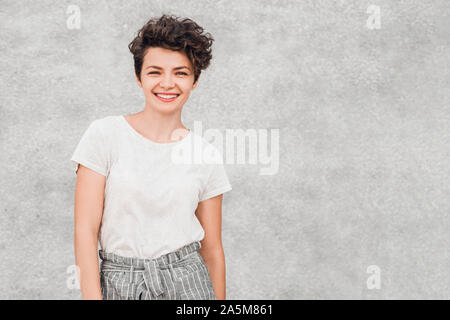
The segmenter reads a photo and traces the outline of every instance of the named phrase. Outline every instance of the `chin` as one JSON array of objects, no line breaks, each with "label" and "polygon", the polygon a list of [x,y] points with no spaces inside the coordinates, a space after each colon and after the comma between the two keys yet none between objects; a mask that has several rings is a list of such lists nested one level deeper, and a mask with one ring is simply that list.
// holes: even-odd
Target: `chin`
[{"label": "chin", "polygon": [[154,110],[156,110],[161,113],[167,113],[167,114],[176,112],[181,109],[181,107],[177,105],[173,106],[169,106],[164,104],[158,103],[151,104],[151,105]]}]

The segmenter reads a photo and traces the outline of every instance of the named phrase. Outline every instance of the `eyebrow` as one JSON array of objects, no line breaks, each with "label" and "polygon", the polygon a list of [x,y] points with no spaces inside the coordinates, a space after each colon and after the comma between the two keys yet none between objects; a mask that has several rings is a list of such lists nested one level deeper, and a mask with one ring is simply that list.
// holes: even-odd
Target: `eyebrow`
[{"label": "eyebrow", "polygon": [[[185,68],[189,70],[191,69],[186,66],[178,66],[180,67],[175,67],[174,70],[184,69]],[[149,66],[148,66],[144,69],[153,68],[158,69],[162,69],[161,67],[153,65]]]}]

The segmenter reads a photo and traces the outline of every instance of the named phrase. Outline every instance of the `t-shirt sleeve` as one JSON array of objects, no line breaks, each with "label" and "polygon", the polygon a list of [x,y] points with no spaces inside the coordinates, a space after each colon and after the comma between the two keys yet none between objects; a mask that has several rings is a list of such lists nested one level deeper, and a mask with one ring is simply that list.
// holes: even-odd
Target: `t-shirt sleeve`
[{"label": "t-shirt sleeve", "polygon": [[230,183],[224,167],[223,163],[218,163],[216,164],[212,164],[212,168],[210,168],[211,172],[208,179],[206,184],[203,189],[200,196],[199,202],[206,200],[229,191],[233,189]]},{"label": "t-shirt sleeve", "polygon": [[100,126],[99,120],[97,119],[92,122],[82,136],[70,160],[75,163],[75,174],[78,170],[78,164],[81,164],[86,167],[93,170],[102,175],[107,176],[109,172],[109,157],[108,146]]}]

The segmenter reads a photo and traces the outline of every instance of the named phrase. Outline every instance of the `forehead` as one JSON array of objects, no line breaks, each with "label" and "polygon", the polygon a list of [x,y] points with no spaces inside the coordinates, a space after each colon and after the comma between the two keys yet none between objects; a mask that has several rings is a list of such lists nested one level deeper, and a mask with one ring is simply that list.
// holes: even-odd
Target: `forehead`
[{"label": "forehead", "polygon": [[150,47],[146,52],[144,56],[143,67],[145,67],[148,65],[155,65],[160,66],[166,68],[170,68],[185,65],[191,68],[191,64],[187,56],[182,52],[175,51],[163,48],[157,47]]}]

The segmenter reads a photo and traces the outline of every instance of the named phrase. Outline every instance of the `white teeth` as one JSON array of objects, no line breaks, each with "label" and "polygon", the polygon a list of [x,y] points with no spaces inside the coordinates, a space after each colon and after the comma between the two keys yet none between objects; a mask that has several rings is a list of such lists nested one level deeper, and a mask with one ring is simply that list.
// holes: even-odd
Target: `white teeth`
[{"label": "white teeth", "polygon": [[177,95],[168,95],[156,94],[156,95],[165,99],[169,99],[177,97]]}]

